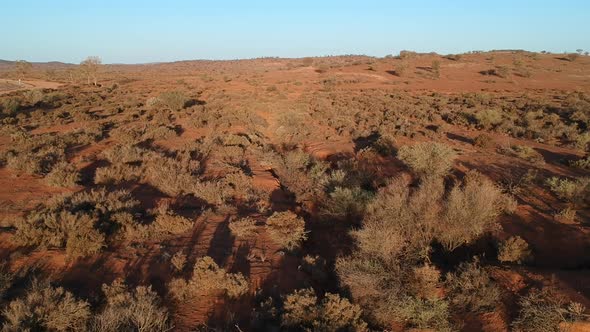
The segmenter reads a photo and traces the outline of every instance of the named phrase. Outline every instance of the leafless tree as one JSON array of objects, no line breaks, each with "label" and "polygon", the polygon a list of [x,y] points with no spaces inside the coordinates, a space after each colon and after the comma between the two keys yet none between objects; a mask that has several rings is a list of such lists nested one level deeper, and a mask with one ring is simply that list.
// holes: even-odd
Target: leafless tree
[{"label": "leafless tree", "polygon": [[15,63],[15,69],[17,74],[18,80],[18,85],[22,85],[21,79],[31,70],[32,66],[32,64],[24,60],[17,60]]},{"label": "leafless tree", "polygon": [[87,78],[87,84],[90,84],[90,80],[92,79],[94,85],[97,86],[97,73],[99,68],[102,63],[100,57],[96,56],[90,56],[83,60],[80,64],[80,68],[83,74],[85,74]]}]

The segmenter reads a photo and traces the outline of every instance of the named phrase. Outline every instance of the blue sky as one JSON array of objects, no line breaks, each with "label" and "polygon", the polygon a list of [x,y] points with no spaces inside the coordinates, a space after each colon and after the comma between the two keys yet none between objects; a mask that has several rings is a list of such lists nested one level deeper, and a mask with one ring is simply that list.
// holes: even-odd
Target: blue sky
[{"label": "blue sky", "polygon": [[135,63],[197,59],[230,59],[266,56],[297,57],[348,54],[364,54],[378,56],[397,53],[404,49],[423,52],[456,53],[472,50],[511,49],[543,50],[559,52],[590,48],[590,0],[494,0],[446,0],[388,1],[366,0],[313,1],[309,0],[289,1],[248,1],[128,0],[81,1],[67,0],[0,0],[0,21],[4,27],[0,39],[0,59],[14,60],[79,62],[88,55],[98,55],[107,63]]}]

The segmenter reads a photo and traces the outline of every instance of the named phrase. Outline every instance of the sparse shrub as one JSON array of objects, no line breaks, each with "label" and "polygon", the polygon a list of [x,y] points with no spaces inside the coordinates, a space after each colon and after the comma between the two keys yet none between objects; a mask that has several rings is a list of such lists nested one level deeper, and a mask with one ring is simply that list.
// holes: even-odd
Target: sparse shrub
[{"label": "sparse shrub", "polygon": [[11,286],[14,278],[14,276],[9,270],[6,264],[4,263],[0,263],[0,303],[1,303],[5,293]]},{"label": "sparse shrub", "polygon": [[566,55],[566,59],[571,62],[573,62],[579,58],[580,54],[576,53],[570,53]]},{"label": "sparse shrub", "polygon": [[187,258],[185,254],[180,251],[173,255],[171,259],[171,263],[175,270],[179,272],[183,270],[184,270],[186,264]]},{"label": "sparse shrub", "polygon": [[302,241],[304,241],[307,237],[305,230],[305,221],[289,210],[282,212],[275,212],[266,220],[266,228],[272,240],[283,248],[289,250],[295,249],[300,246]]},{"label": "sparse shrub", "polygon": [[528,244],[525,240],[518,236],[512,236],[506,240],[501,243],[498,252],[498,260],[502,262],[509,262],[514,263],[521,264],[530,260],[532,256],[532,252],[530,249]]},{"label": "sparse shrub", "polygon": [[439,77],[440,79],[440,61],[438,60],[433,60],[431,65],[433,76],[438,79]]},{"label": "sparse shrub", "polygon": [[15,98],[7,98],[9,99],[4,99],[0,105],[0,109],[1,109],[3,114],[9,116],[14,116],[17,112],[19,109],[21,105],[21,101],[19,99]]},{"label": "sparse shrub", "polygon": [[114,191],[108,192],[103,188],[86,192],[79,192],[70,196],[59,197],[32,211],[24,218],[18,219],[15,224],[16,230],[13,239],[18,245],[58,248],[65,248],[68,255],[73,258],[95,254],[105,246],[106,236],[119,226],[116,215],[125,212],[132,216],[128,219],[133,220],[132,214],[139,203],[132,199],[127,191]]},{"label": "sparse shrub", "polygon": [[394,70],[396,76],[400,77],[404,77],[406,75],[408,68],[408,64],[404,61],[400,61],[402,62],[397,63]]},{"label": "sparse shrub", "polygon": [[96,169],[95,173],[94,184],[119,184],[125,181],[137,181],[141,175],[141,168],[134,166],[126,164],[122,164],[118,163],[118,164],[111,165],[106,167],[100,167]]},{"label": "sparse shrub", "polygon": [[581,319],[584,308],[578,303],[571,302],[567,305],[559,295],[544,289],[540,291],[534,289],[528,294],[520,298],[519,303],[520,310],[518,316],[512,325],[515,331],[522,332],[555,332],[560,331],[560,324],[575,321]]},{"label": "sparse shrub", "polygon": [[371,200],[371,195],[369,192],[365,191],[358,187],[348,188],[336,187],[328,196],[322,205],[320,213],[324,218],[335,218],[340,219],[349,218],[354,219],[362,217],[366,204]]},{"label": "sparse shrub", "polygon": [[3,312],[5,323],[3,327],[3,331],[37,331],[41,330],[56,331],[79,331],[86,330],[87,324],[91,316],[89,305],[86,301],[78,300],[69,292],[60,287],[54,288],[47,282],[42,282],[37,280],[33,280],[32,284],[23,297],[10,302]]},{"label": "sparse shrub", "polygon": [[105,244],[105,237],[93,227],[98,220],[91,216],[83,214],[73,214],[67,211],[56,212],[50,211],[39,211],[32,213],[25,218],[17,219],[15,226],[17,230],[14,236],[14,240],[17,244],[26,246],[49,247],[65,248],[68,255],[73,258],[88,256],[99,252]]},{"label": "sparse shrub", "polygon": [[545,161],[542,155],[533,148],[528,146],[520,145],[516,145],[509,147],[504,147],[499,149],[499,152],[504,154],[522,159],[532,163],[543,165]]},{"label": "sparse shrub", "polygon": [[411,146],[403,146],[399,149],[398,158],[411,168],[416,174],[422,177],[436,177],[445,176],[450,170],[456,155],[452,148],[439,143],[419,143]]},{"label": "sparse shrub", "polygon": [[497,76],[501,78],[506,78],[510,77],[510,69],[507,67],[503,66],[499,66],[494,69],[494,74]]},{"label": "sparse shrub", "polygon": [[447,274],[446,286],[450,300],[453,306],[462,311],[471,312],[494,311],[500,301],[500,290],[490,278],[487,272],[476,262],[464,263],[460,265],[456,272]]},{"label": "sparse shrub", "polygon": [[576,210],[573,209],[569,207],[566,207],[558,212],[554,215],[555,219],[562,222],[574,222],[576,218]]},{"label": "sparse shrub", "polygon": [[475,114],[475,118],[478,125],[485,129],[491,129],[501,124],[503,120],[500,112],[494,109],[486,109]]},{"label": "sparse shrub", "polygon": [[496,220],[499,215],[504,212],[510,212],[513,208],[514,204],[512,199],[502,194],[500,188],[482,175],[476,172],[469,172],[465,180],[463,187],[455,186],[449,194],[444,207],[444,219],[440,225],[441,229],[438,238],[448,250],[453,250],[461,245],[469,243],[484,233],[497,227]]},{"label": "sparse shrub", "polygon": [[452,331],[453,329],[449,321],[449,305],[447,301],[438,298],[432,299],[425,299],[413,297],[405,297],[391,309],[393,311],[393,315],[411,327],[419,329],[433,329],[436,331]]},{"label": "sparse shrub", "polygon": [[584,157],[570,163],[571,165],[571,166],[583,169],[590,170],[590,154],[588,154],[588,155]]},{"label": "sparse shrub", "polygon": [[130,292],[121,279],[117,279],[110,285],[102,284],[102,290],[106,297],[106,304],[100,313],[93,318],[91,327],[91,331],[100,332],[139,331],[152,332],[167,331],[171,329],[167,310],[161,305],[159,297],[150,287],[138,286]]},{"label": "sparse shrub", "polygon": [[250,237],[256,234],[257,231],[256,220],[252,219],[253,218],[246,217],[229,223],[229,229],[234,237],[242,239]]},{"label": "sparse shrub", "polygon": [[493,138],[486,134],[480,134],[474,138],[474,145],[481,148],[489,148],[494,146]]},{"label": "sparse shrub", "polygon": [[186,106],[190,100],[183,92],[177,91],[173,91],[169,92],[165,92],[160,94],[158,98],[164,106],[168,107],[170,110],[177,111],[181,110],[186,107]]},{"label": "sparse shrub", "polygon": [[194,265],[192,278],[187,281],[183,279],[175,279],[170,282],[169,288],[174,297],[181,301],[194,296],[199,295],[212,293],[223,292],[231,298],[236,298],[245,294],[248,290],[248,282],[241,273],[228,273],[217,265],[211,257],[206,256],[198,260]]},{"label": "sparse shrub", "polygon": [[547,180],[547,184],[552,192],[559,198],[576,205],[581,205],[590,198],[590,177],[583,177],[572,180],[563,178],[553,177]]},{"label": "sparse shrub", "polygon": [[75,166],[70,163],[66,162],[60,162],[54,165],[52,170],[46,175],[44,179],[46,183],[53,186],[64,187],[68,187],[75,186],[80,180],[80,176],[79,172]]},{"label": "sparse shrub", "polygon": [[318,331],[334,332],[341,331],[367,331],[367,325],[361,318],[362,311],[358,305],[351,304],[346,298],[343,298],[336,294],[327,293],[323,299],[319,301],[313,290],[310,288],[298,290],[284,297],[283,304],[282,325],[288,327],[294,327]]}]

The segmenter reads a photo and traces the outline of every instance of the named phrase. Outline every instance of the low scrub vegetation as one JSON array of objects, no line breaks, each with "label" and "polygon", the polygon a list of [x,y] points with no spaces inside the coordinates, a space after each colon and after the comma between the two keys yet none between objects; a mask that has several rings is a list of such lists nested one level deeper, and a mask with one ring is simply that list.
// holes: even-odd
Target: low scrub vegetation
[{"label": "low scrub vegetation", "polygon": [[502,242],[498,250],[498,259],[502,262],[507,262],[521,264],[531,260],[532,256],[532,252],[528,244],[525,240],[518,236],[513,236]]},{"label": "low scrub vegetation", "polygon": [[194,265],[192,277],[188,280],[180,278],[172,280],[169,285],[170,292],[178,300],[182,301],[198,295],[204,295],[214,293],[223,293],[232,298],[237,298],[247,293],[249,287],[248,283],[244,276],[238,273],[228,273],[214,262],[212,258],[207,256],[199,259]]},{"label": "low scrub vegetation", "polygon": [[303,241],[307,238],[307,234],[305,230],[305,221],[292,212],[288,211],[283,212],[276,212],[267,219],[266,224],[266,228],[272,240],[282,248],[289,250],[292,250],[300,246],[302,241]]},{"label": "low scrub vegetation", "polygon": [[412,146],[404,146],[399,149],[398,154],[398,158],[406,164],[418,175],[422,177],[434,177],[446,175],[450,170],[457,154],[449,147],[439,143],[419,143]]}]

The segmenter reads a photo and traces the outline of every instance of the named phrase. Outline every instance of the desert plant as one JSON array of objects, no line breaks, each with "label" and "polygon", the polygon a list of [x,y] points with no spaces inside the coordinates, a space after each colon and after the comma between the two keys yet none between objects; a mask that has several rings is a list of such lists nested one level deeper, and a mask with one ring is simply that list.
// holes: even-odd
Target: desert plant
[{"label": "desert plant", "polygon": [[228,273],[217,265],[211,257],[206,256],[196,261],[193,270],[193,275],[188,281],[181,278],[172,280],[169,285],[169,289],[175,298],[182,301],[197,295],[222,292],[232,298],[236,298],[245,294],[248,290],[248,282],[241,273]]},{"label": "desert plant", "polygon": [[33,280],[31,285],[24,296],[10,302],[3,312],[5,323],[3,327],[3,331],[37,331],[41,330],[54,331],[79,331],[86,330],[87,325],[91,315],[89,304],[85,301],[76,299],[73,294],[60,287],[53,287],[47,282]]},{"label": "desert plant", "polygon": [[552,192],[559,198],[578,206],[590,199],[590,177],[583,177],[572,180],[564,178],[553,177],[547,180],[547,184]]},{"label": "desert plant", "polygon": [[577,211],[569,207],[567,207],[563,209],[554,214],[554,218],[559,221],[566,222],[574,222],[576,219]]},{"label": "desert plant", "polygon": [[152,332],[167,331],[171,329],[167,310],[161,305],[159,297],[150,287],[138,286],[130,292],[121,279],[117,279],[110,285],[102,284],[102,290],[106,297],[106,304],[99,314],[93,317],[90,331],[103,332],[130,331],[139,331]]},{"label": "desert plant", "polygon": [[160,94],[158,98],[164,106],[168,107],[170,110],[177,111],[181,110],[186,107],[190,100],[183,92],[179,91],[171,91],[165,92]]},{"label": "desert plant", "polygon": [[542,290],[533,290],[528,294],[520,298],[519,303],[520,308],[518,317],[513,321],[512,326],[516,332],[555,332],[560,331],[560,324],[574,321],[580,319],[584,310],[583,306],[577,303],[571,302],[568,305],[560,296],[549,290],[544,289]]},{"label": "desert plant", "polygon": [[67,211],[56,212],[50,211],[37,211],[32,213],[25,218],[17,219],[15,226],[17,230],[14,236],[14,241],[19,245],[43,247],[50,247],[65,248],[68,255],[73,258],[88,256],[99,252],[105,245],[105,237],[94,228],[98,218],[83,214],[73,214]]},{"label": "desert plant", "polygon": [[494,109],[486,109],[475,114],[475,118],[478,125],[485,129],[490,129],[501,124],[503,120],[500,112]]},{"label": "desert plant", "polygon": [[475,137],[474,142],[473,144],[478,147],[485,148],[489,148],[494,146],[493,138],[488,135],[484,134],[479,134],[479,135]]},{"label": "desert plant", "polygon": [[0,263],[0,303],[1,303],[4,295],[7,290],[11,287],[14,277],[13,272],[12,274],[5,263]]},{"label": "desert plant", "polygon": [[76,185],[80,180],[80,174],[76,167],[70,163],[66,162],[59,162],[53,166],[52,170],[46,175],[44,179],[46,183],[53,186],[70,187]]},{"label": "desert plant", "polygon": [[446,284],[447,294],[453,306],[458,309],[473,312],[491,311],[495,309],[500,301],[500,290],[490,278],[487,272],[479,265],[477,261],[461,264],[455,273],[448,273],[446,279]]},{"label": "desert plant", "polygon": [[570,53],[566,55],[566,59],[571,62],[572,62],[578,59],[580,55],[581,54],[575,53]]},{"label": "desert plant", "polygon": [[416,174],[422,177],[434,177],[445,176],[450,170],[456,155],[452,148],[439,143],[419,143],[411,146],[403,146],[399,149],[398,158],[411,168]]},{"label": "desert plant", "polygon": [[80,69],[87,77],[87,84],[90,84],[91,78],[94,85],[97,86],[97,74],[102,62],[100,58],[96,56],[90,56],[83,60],[80,64]]},{"label": "desert plant", "polygon": [[237,238],[241,238],[241,239],[250,237],[256,234],[257,228],[256,224],[256,220],[251,218],[247,217],[234,221],[229,222],[229,228],[233,236]]},{"label": "desert plant", "polygon": [[439,77],[440,79],[440,61],[438,60],[433,60],[431,65],[433,76],[438,79]]},{"label": "desert plant", "polygon": [[516,146],[504,147],[500,147],[499,152],[507,155],[512,156],[528,161],[532,163],[543,165],[545,161],[543,156],[533,148],[523,145],[514,145]]},{"label": "desert plant", "polygon": [[439,225],[440,229],[437,238],[448,250],[453,250],[461,245],[470,243],[484,233],[497,227],[497,217],[504,212],[512,212],[515,204],[514,200],[502,194],[500,188],[482,175],[476,172],[469,172],[465,180],[463,187],[455,186],[449,194],[447,200],[444,205],[443,220]]},{"label": "desert plant", "polygon": [[525,240],[518,236],[512,236],[506,240],[501,243],[498,252],[498,259],[502,262],[511,262],[520,264],[526,262],[532,258],[532,252],[528,244]]},{"label": "desert plant", "polygon": [[312,288],[293,291],[294,292],[284,297],[283,302],[282,325],[286,327],[294,327],[319,331],[333,332],[346,330],[347,331],[367,331],[367,325],[361,318],[362,311],[358,305],[351,304],[346,298],[343,298],[336,294],[327,293],[323,299],[319,301]]},{"label": "desert plant", "polygon": [[284,249],[291,250],[300,246],[302,241],[303,241],[307,238],[307,234],[305,230],[305,221],[294,213],[290,211],[286,211],[282,212],[275,212],[266,220],[266,228],[272,240]]},{"label": "desert plant", "polygon": [[173,255],[171,259],[171,263],[174,268],[177,272],[184,270],[186,264],[187,258],[186,254],[185,254],[180,251]]},{"label": "desert plant", "polygon": [[362,217],[366,204],[370,201],[371,197],[370,193],[358,187],[349,188],[343,187],[336,187],[328,196],[325,200],[322,205],[320,213],[324,218],[331,218],[342,219],[347,218],[356,219]]}]

